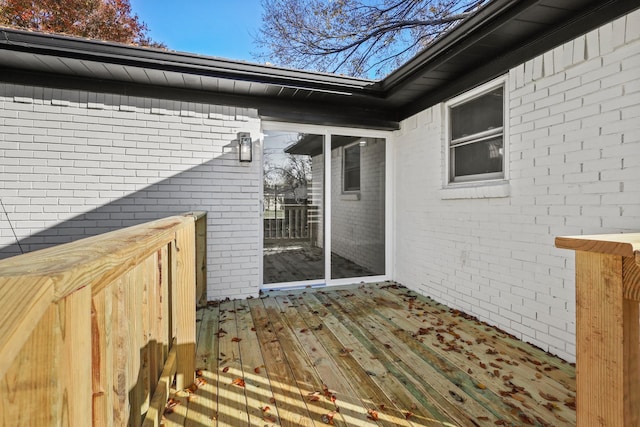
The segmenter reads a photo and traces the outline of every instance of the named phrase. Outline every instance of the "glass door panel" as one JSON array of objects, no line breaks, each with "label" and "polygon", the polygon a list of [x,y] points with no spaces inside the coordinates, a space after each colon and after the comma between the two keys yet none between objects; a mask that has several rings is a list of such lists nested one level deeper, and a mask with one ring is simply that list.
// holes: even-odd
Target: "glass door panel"
[{"label": "glass door panel", "polygon": [[385,275],[385,139],[378,138],[332,135],[331,144],[331,279],[338,279]]},{"label": "glass door panel", "polygon": [[320,135],[280,131],[268,131],[264,137],[263,176],[263,227],[264,231],[263,258],[263,283],[268,284],[315,281],[325,281],[324,232],[324,136]]}]

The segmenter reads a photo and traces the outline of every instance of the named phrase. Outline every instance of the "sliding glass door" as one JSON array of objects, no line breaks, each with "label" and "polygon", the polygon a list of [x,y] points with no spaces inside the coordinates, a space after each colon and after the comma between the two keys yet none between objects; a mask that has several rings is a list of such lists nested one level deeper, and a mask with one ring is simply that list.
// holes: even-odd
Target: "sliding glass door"
[{"label": "sliding glass door", "polygon": [[385,275],[385,140],[380,138],[370,138],[354,136],[331,135],[331,279],[353,278]]},{"label": "sliding glass door", "polygon": [[270,128],[265,131],[263,142],[263,288],[274,288],[347,283],[363,280],[383,279],[388,273],[387,202],[386,198],[387,178],[386,166],[387,146],[385,139],[371,136],[360,136],[356,133],[307,132]]}]

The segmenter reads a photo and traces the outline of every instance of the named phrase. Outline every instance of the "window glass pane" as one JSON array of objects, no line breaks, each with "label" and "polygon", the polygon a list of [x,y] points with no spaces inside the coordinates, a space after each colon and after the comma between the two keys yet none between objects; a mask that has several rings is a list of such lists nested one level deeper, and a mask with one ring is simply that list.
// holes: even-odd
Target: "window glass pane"
[{"label": "window glass pane", "polygon": [[451,155],[452,177],[457,177],[489,173],[503,172],[503,138],[500,136],[492,139],[472,143],[452,148]]},{"label": "window glass pane", "polygon": [[324,173],[323,136],[293,132],[269,131],[264,139],[263,174],[263,228],[264,232],[263,249],[263,283],[268,284],[305,281],[321,282],[325,278],[324,233]]},{"label": "window glass pane", "polygon": [[360,190],[360,170],[359,169],[355,170],[345,170],[344,175],[344,182],[345,180],[344,189],[346,191],[356,191]]},{"label": "window glass pane", "polygon": [[503,126],[503,88],[500,87],[477,98],[458,106],[451,108],[451,136],[453,140]]},{"label": "window glass pane", "polygon": [[[331,154],[327,156],[331,163],[331,269],[331,279],[352,278],[385,274],[385,140],[378,138],[359,138],[350,136],[332,135],[331,140]],[[358,193],[347,193],[343,191],[342,179],[358,187]],[[342,170],[344,167],[358,165],[350,170]]]},{"label": "window glass pane", "polygon": [[344,182],[343,191],[356,191],[360,189],[360,145],[356,144],[344,149],[344,169],[343,176]]}]

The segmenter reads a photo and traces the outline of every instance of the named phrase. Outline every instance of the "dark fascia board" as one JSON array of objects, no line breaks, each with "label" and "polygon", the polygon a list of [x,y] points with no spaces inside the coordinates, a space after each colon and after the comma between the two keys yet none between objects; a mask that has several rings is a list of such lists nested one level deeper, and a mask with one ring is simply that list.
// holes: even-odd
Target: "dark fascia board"
[{"label": "dark fascia board", "polygon": [[582,35],[605,23],[610,22],[640,7],[636,0],[607,0],[593,2],[590,7],[563,24],[552,29],[515,49],[508,52],[484,65],[480,66],[440,87],[436,90],[426,93],[416,101],[403,106],[399,110],[398,120],[403,120],[423,110],[481,84],[506,73],[510,69],[552,49],[566,42]]},{"label": "dark fascia board", "polygon": [[161,86],[150,85],[58,75],[5,68],[0,67],[0,80],[9,83],[39,86],[46,82],[47,87],[62,89],[70,89],[109,93],[119,95],[157,98],[160,93],[163,99],[192,102],[212,103],[231,106],[256,109],[264,120],[285,121],[293,123],[340,126],[390,131],[399,129],[399,122],[388,119],[392,114],[385,110],[355,106],[341,107],[345,114],[336,114],[336,104],[317,102],[310,103],[301,100],[245,95]]},{"label": "dark fascia board", "polygon": [[296,88],[340,92],[353,92],[368,96],[383,97],[378,81],[331,74],[297,70],[234,60],[210,57],[187,53],[148,48],[89,39],[0,27],[0,43],[2,49],[15,50],[39,54],[154,69],[210,76],[242,81],[256,82]]}]

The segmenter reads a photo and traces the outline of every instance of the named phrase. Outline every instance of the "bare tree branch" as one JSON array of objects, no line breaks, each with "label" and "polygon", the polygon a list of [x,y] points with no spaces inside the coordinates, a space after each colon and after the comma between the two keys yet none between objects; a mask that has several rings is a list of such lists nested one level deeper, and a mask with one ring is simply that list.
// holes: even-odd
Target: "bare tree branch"
[{"label": "bare tree branch", "polygon": [[474,13],[490,0],[263,0],[263,25],[256,37],[257,45],[263,50],[255,57],[279,65],[300,68],[311,68],[319,71],[334,72],[358,76],[383,76],[408,59],[439,36]]}]

